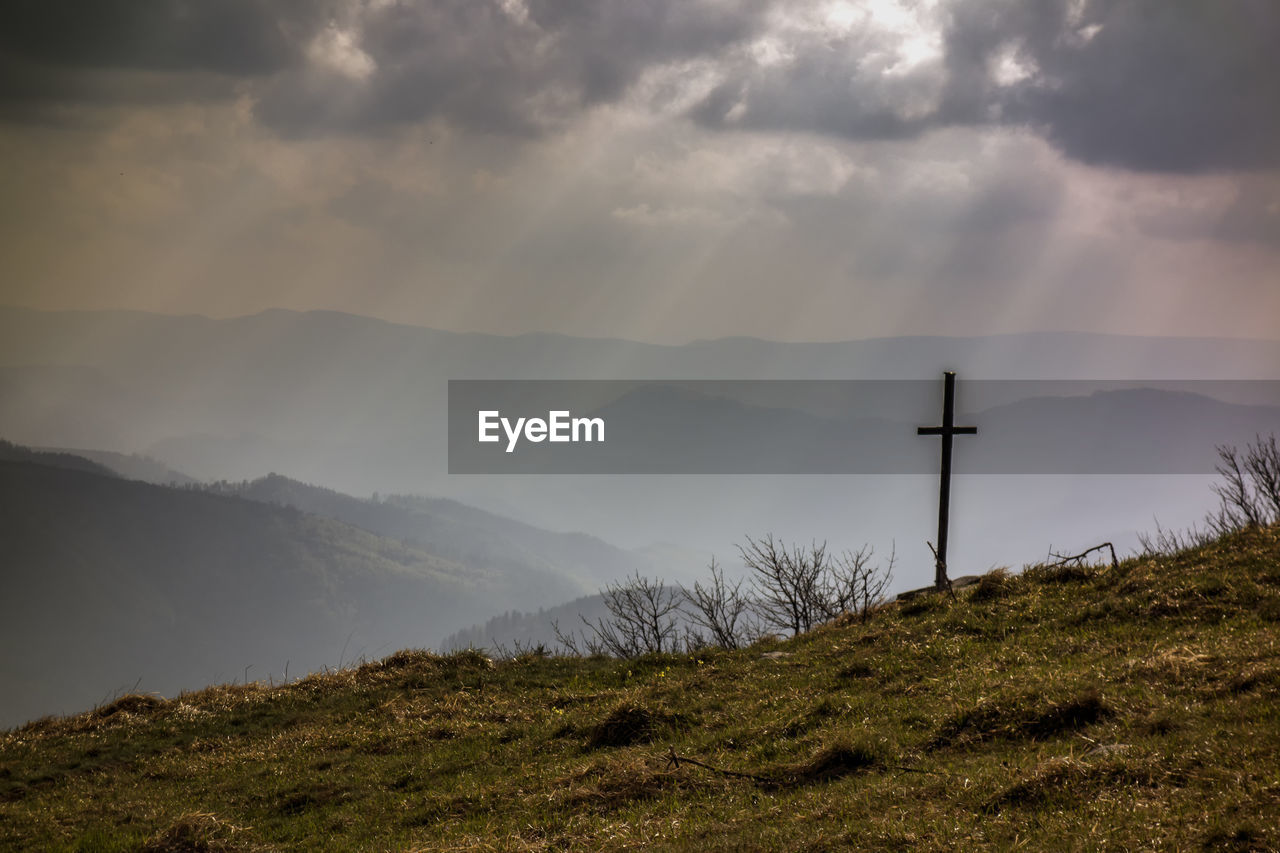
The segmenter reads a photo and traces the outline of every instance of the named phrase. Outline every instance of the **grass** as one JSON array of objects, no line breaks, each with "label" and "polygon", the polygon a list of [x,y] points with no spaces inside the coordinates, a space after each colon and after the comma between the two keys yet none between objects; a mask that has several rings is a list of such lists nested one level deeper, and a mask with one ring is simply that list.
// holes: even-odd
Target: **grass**
[{"label": "grass", "polygon": [[964,591],[884,606],[869,621],[841,620],[799,637],[735,652],[653,656],[629,661],[528,656],[495,664],[476,651],[444,656],[405,650],[378,662],[273,687],[260,684],[216,687],[170,699],[131,695],[79,716],[38,721],[0,735],[0,848],[62,851],[777,849],[1280,850],[1280,528],[1242,532],[1190,551],[1103,567],[1044,568],[991,575]]}]

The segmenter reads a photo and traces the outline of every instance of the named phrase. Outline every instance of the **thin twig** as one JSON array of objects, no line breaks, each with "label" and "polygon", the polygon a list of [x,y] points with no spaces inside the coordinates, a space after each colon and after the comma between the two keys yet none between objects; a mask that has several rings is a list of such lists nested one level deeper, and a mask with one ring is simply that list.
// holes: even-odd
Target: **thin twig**
[{"label": "thin twig", "polygon": [[1110,550],[1112,568],[1118,570],[1119,567],[1115,549],[1112,543],[1108,541],[1087,549],[1079,554],[1070,556],[1053,553],[1051,549],[1049,556],[1058,559],[1054,566],[1063,566],[1071,562],[1081,563],[1086,556],[1091,553],[1106,548]]},{"label": "thin twig", "polygon": [[954,777],[957,775],[944,771],[932,771],[919,768],[902,765],[885,765],[886,769],[930,775],[949,777]]},{"label": "thin twig", "polygon": [[948,573],[945,562],[940,559],[938,552],[934,545],[931,541],[926,540],[926,544],[932,553],[935,559],[935,568],[940,569],[943,577],[946,582],[946,588],[952,599],[955,599],[955,591]]},{"label": "thin twig", "polygon": [[766,784],[776,784],[778,780],[749,773],[723,769],[695,759],[678,755],[673,747],[669,747],[667,769],[678,768],[681,762],[695,765],[729,777],[748,779]]}]

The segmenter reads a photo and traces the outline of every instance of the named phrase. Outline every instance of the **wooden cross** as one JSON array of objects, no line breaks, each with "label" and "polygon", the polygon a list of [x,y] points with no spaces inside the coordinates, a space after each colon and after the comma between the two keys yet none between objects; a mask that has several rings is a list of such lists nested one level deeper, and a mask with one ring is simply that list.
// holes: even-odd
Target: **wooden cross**
[{"label": "wooden cross", "polygon": [[949,588],[946,562],[949,514],[949,500],[951,469],[952,441],[953,435],[971,435],[977,433],[977,427],[971,426],[954,427],[954,400],[955,372],[945,372],[943,424],[936,427],[917,427],[917,434],[929,436],[939,435],[942,439],[937,546],[935,553],[936,567],[935,585],[940,589]]}]

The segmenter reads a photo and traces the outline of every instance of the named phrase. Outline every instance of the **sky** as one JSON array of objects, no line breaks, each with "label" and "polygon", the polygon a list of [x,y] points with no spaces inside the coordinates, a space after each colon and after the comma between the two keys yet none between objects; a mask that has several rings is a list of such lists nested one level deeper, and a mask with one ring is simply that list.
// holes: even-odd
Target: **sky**
[{"label": "sky", "polygon": [[1271,0],[865,0],[219,0],[8,0],[0,35],[0,304],[52,309],[122,308],[227,317],[273,308],[337,310],[445,329],[508,334],[547,332],[671,343],[738,335],[801,341],[930,334],[975,335],[1053,330],[1280,339],[1280,5]]}]

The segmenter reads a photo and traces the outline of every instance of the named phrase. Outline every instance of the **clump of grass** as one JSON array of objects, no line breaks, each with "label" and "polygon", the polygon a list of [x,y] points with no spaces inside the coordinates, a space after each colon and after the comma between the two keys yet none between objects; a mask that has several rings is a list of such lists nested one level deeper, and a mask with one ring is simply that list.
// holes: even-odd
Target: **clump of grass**
[{"label": "clump of grass", "polygon": [[1043,564],[1028,566],[1021,575],[1030,581],[1043,584],[1077,583],[1089,580],[1094,576],[1095,570],[1089,567],[1078,563],[1069,562],[1065,563]]},{"label": "clump of grass", "polygon": [[968,745],[998,738],[1042,740],[1066,732],[1081,729],[1098,722],[1112,713],[1096,687],[1089,687],[1063,700],[1046,702],[1035,694],[1016,695],[984,701],[976,706],[955,712],[945,720],[927,744],[930,749]]},{"label": "clump of grass", "polygon": [[294,816],[342,802],[351,796],[350,786],[328,783],[308,783],[296,787],[290,790],[279,793],[273,802],[273,811],[284,816]]},{"label": "clump of grass", "polygon": [[1205,835],[1201,848],[1205,851],[1223,851],[1223,853],[1270,853],[1275,849],[1264,832],[1250,822],[1234,822],[1220,818]]},{"label": "clump of grass", "polygon": [[482,806],[475,797],[469,795],[443,794],[428,793],[412,811],[403,820],[403,824],[408,827],[430,826],[443,820],[463,818],[482,810]]},{"label": "clump of grass", "polygon": [[311,674],[291,685],[295,689],[315,694],[348,691],[358,688],[393,686],[409,689],[420,689],[461,677],[465,674],[481,672],[493,668],[494,664],[481,650],[467,649],[442,656],[422,649],[409,649],[396,652],[381,660],[364,663],[355,668]]},{"label": "clump of grass", "polygon": [[614,811],[635,803],[654,799],[672,792],[710,791],[722,788],[725,782],[660,769],[647,760],[627,755],[595,763],[559,783],[564,804],[572,806],[585,806],[601,812]]},{"label": "clump of grass", "polygon": [[1201,686],[1215,682],[1217,669],[1221,662],[1217,657],[1204,653],[1194,646],[1178,645],[1157,650],[1141,659],[1133,659],[1125,663],[1133,677],[1142,679],[1150,683],[1160,683],[1172,686]]},{"label": "clump of grass", "polygon": [[1227,693],[1235,695],[1264,690],[1268,693],[1276,693],[1280,687],[1280,667],[1255,666],[1243,672],[1237,673],[1230,678],[1225,685]]},{"label": "clump of grass", "polygon": [[253,850],[253,846],[240,842],[235,836],[244,829],[219,818],[213,813],[192,812],[180,816],[166,829],[148,839],[141,847],[141,853],[229,853]]},{"label": "clump of grass", "polygon": [[140,715],[145,715],[151,712],[165,707],[167,701],[155,695],[143,694],[128,694],[97,708],[91,712],[91,717],[95,719],[106,719],[121,713]]},{"label": "clump of grass", "polygon": [[379,668],[386,670],[400,670],[433,666],[440,660],[439,656],[425,650],[417,649],[404,649],[396,652],[377,662],[361,666],[362,670],[371,670]]},{"label": "clump of grass", "polygon": [[970,600],[976,602],[993,601],[1007,597],[1013,591],[1014,579],[1009,573],[1007,568],[999,567],[981,576],[970,594]]},{"label": "clump of grass", "polygon": [[875,677],[877,673],[875,668],[868,662],[864,660],[857,660],[840,669],[837,673],[836,678],[838,682],[843,682],[867,679]]},{"label": "clump of grass", "polygon": [[590,730],[587,741],[587,748],[622,747],[651,742],[655,737],[660,727],[671,722],[670,716],[629,701],[617,705],[606,718]]},{"label": "clump of grass", "polygon": [[1257,604],[1257,610],[1258,614],[1264,621],[1273,622],[1280,622],[1280,596],[1271,595],[1260,598]]},{"label": "clump of grass", "polygon": [[780,786],[804,785],[835,780],[862,771],[882,766],[884,762],[879,750],[865,743],[853,743],[846,740],[837,740],[814,753],[807,761],[775,769],[764,776]]},{"label": "clump of grass", "polygon": [[1158,709],[1149,713],[1137,723],[1136,731],[1141,734],[1164,737],[1184,728],[1185,722],[1168,709]]},{"label": "clump of grass", "polygon": [[1061,755],[1042,762],[1029,774],[1006,787],[987,803],[988,809],[997,810],[1003,807],[1034,807],[1050,801],[1080,801],[1092,795],[1101,788],[1119,786],[1149,786],[1157,783],[1160,775],[1151,764],[1112,757],[1099,761],[1088,761]]},{"label": "clump of grass", "polygon": [[779,731],[784,737],[794,738],[822,725],[825,721],[841,715],[841,705],[828,697],[824,697],[815,704],[783,725]]},{"label": "clump of grass", "polygon": [[932,591],[925,591],[900,602],[899,611],[902,615],[912,617],[927,614],[944,608],[946,604],[944,596]]}]

